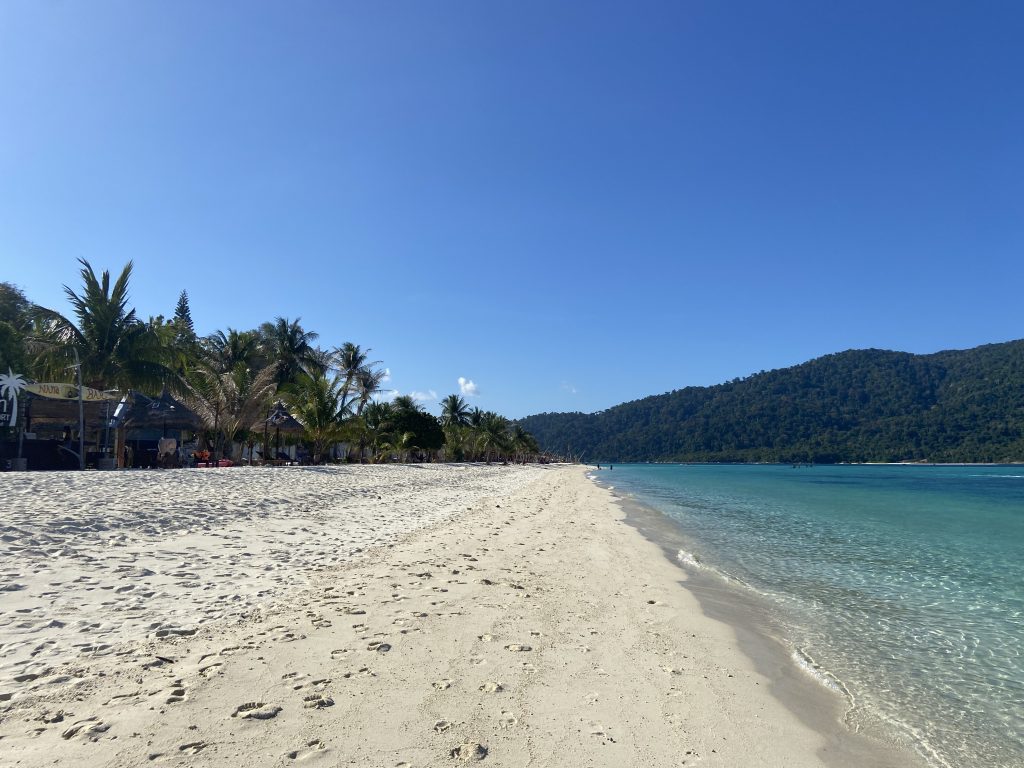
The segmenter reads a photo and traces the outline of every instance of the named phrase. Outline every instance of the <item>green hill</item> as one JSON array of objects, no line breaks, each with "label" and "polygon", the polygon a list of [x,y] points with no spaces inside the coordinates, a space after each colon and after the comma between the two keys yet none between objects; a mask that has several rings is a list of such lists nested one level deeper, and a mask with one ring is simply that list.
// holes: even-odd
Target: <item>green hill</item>
[{"label": "green hill", "polygon": [[825,356],[794,367],[765,372],[711,387],[690,387],[626,403],[598,413],[544,413],[519,420],[545,450],[563,455],[568,451],[589,461],[817,462],[821,463],[877,461],[992,462],[1024,461],[1024,340],[922,355],[879,350],[853,350]]}]

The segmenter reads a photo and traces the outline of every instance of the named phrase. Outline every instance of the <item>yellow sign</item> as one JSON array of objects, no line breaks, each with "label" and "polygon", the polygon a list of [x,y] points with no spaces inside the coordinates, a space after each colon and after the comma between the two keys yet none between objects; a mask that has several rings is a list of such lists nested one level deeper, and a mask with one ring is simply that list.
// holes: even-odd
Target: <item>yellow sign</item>
[{"label": "yellow sign", "polygon": [[[72,384],[64,383],[31,383],[24,386],[22,390],[44,398],[55,399],[78,400],[78,387]],[[88,387],[82,387],[82,400],[87,402],[106,401],[104,400],[115,401],[121,398],[120,393],[108,393]]]}]

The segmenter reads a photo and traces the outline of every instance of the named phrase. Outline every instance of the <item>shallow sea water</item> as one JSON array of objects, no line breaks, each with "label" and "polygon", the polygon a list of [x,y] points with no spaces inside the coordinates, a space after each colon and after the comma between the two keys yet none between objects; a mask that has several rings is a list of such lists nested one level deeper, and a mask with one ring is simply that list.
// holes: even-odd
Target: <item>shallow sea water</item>
[{"label": "shallow sea water", "polygon": [[618,465],[595,474],[599,480],[676,520],[691,547],[678,555],[684,567],[699,568],[755,592],[771,604],[782,623],[795,661],[822,683],[839,691],[848,700],[848,727],[914,748],[935,766],[1024,766],[1024,467],[876,466],[822,466]]}]

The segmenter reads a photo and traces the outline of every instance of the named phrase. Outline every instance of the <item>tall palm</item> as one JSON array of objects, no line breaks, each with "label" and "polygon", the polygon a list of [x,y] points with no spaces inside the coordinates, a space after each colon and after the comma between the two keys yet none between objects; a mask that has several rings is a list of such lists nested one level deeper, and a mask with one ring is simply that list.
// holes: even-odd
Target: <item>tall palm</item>
[{"label": "tall palm", "polygon": [[381,361],[369,362],[370,349],[363,350],[360,345],[349,342],[345,342],[344,344],[334,349],[331,354],[333,363],[343,378],[343,388],[346,393],[351,392],[357,376],[363,369],[370,369]]},{"label": "tall palm", "polygon": [[380,369],[364,368],[357,373],[355,382],[358,394],[358,401],[356,409],[356,416],[361,415],[363,411],[371,401],[374,395],[381,391],[381,385],[384,381],[387,375],[385,371]]},{"label": "tall palm", "polygon": [[36,346],[40,354],[37,362],[44,375],[62,375],[68,364],[68,351],[76,350],[81,364],[82,382],[88,386],[100,389],[115,387],[123,389],[136,388],[156,392],[174,375],[167,365],[168,354],[157,332],[148,324],[138,319],[134,308],[129,308],[129,286],[133,265],[130,260],[112,285],[109,271],[104,271],[98,278],[88,261],[80,259],[83,288],[80,294],[65,285],[64,289],[78,323],[54,310],[35,306],[33,313],[41,330]]},{"label": "tall palm", "polygon": [[468,405],[464,399],[459,395],[455,394],[451,394],[444,399],[441,404],[442,411],[441,420],[443,426],[450,427],[465,426],[469,424],[469,418],[470,410]]},{"label": "tall palm", "polygon": [[277,367],[278,385],[283,385],[296,381],[301,373],[313,374],[325,372],[319,368],[320,360],[313,343],[318,337],[317,333],[304,330],[300,323],[301,317],[291,321],[286,318],[278,316],[273,322],[264,323],[260,329],[267,355]]},{"label": "tall palm", "polygon": [[333,444],[343,440],[345,429],[344,419],[345,415],[340,376],[328,377],[322,373],[312,374],[301,372],[293,383],[283,393],[283,399],[293,417],[304,427],[306,437],[311,445],[314,464],[319,464],[325,453]]}]

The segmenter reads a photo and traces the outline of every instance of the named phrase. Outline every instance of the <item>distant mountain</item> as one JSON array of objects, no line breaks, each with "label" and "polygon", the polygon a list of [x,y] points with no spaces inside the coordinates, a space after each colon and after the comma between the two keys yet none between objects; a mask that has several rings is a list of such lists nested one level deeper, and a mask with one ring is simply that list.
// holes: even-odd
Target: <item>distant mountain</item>
[{"label": "distant mountain", "polygon": [[1024,340],[924,355],[869,349],[831,354],[793,367],[770,371],[710,387],[690,387],[626,403],[598,413],[545,413],[522,418],[519,423],[534,435],[543,449],[560,454],[570,453],[590,461],[818,462],[822,463],[878,461],[991,462],[1024,461]]}]

